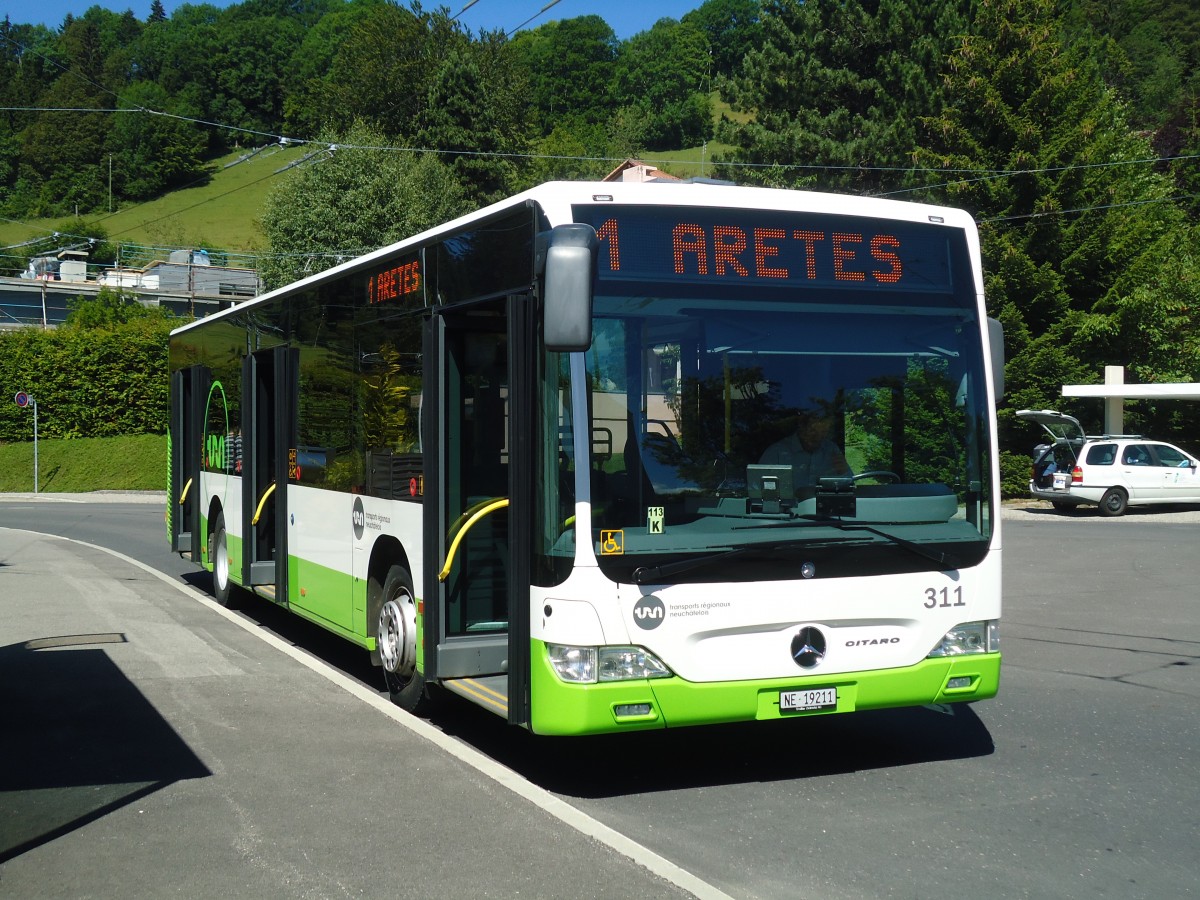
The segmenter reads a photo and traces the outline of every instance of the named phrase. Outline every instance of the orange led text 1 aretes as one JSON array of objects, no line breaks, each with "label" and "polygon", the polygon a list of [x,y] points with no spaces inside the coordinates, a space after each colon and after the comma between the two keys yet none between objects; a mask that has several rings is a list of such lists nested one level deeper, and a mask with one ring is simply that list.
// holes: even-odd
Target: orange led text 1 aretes
[{"label": "orange led text 1 aretes", "polygon": [[368,301],[373,304],[393,300],[417,293],[421,289],[422,281],[419,259],[409,262],[378,273],[370,278],[368,284]]},{"label": "orange led text 1 aretes", "polygon": [[[725,277],[832,279],[839,281],[865,281],[870,279],[881,284],[894,284],[900,281],[903,271],[898,237],[887,234],[866,235],[859,233],[831,232],[778,228],[757,228],[679,223],[672,228],[673,268],[676,274]],[[610,271],[619,271],[621,267],[618,220],[609,219],[597,231],[598,238],[608,243]],[[783,264],[785,254],[795,259],[797,252],[804,257],[798,271]],[[821,265],[831,268],[827,271],[818,271]]]}]

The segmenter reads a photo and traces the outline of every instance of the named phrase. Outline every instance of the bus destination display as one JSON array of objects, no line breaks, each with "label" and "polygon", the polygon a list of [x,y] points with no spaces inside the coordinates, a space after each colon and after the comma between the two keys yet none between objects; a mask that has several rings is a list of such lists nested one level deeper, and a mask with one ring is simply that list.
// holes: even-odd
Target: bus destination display
[{"label": "bus destination display", "polygon": [[421,305],[424,299],[423,280],[420,256],[414,255],[399,262],[395,262],[369,276],[367,284],[368,303],[372,304],[396,302]]},{"label": "bus destination display", "polygon": [[598,205],[574,207],[575,219],[593,225],[599,240],[599,275],[602,280],[654,279],[686,282],[886,291],[890,290],[948,292],[953,288],[949,236],[958,230],[918,223],[810,213],[673,207],[620,207]]}]

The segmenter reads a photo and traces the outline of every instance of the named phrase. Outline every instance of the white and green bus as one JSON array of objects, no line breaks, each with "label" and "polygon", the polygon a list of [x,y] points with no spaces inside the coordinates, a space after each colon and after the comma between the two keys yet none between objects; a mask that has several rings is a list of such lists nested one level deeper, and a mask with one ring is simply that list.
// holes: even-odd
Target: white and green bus
[{"label": "white and green bus", "polygon": [[[998,691],[1001,557],[995,411],[1002,351],[998,325],[985,317],[977,228],[963,211],[874,199],[707,184],[550,183],[174,331],[171,342],[170,537],[172,548],[211,570],[220,603],[250,591],[360,645],[380,667],[393,701],[415,712],[448,690],[539,734],[587,734],[987,699]],[[771,448],[800,442],[812,417],[821,418],[821,453],[837,465],[801,465]]]}]

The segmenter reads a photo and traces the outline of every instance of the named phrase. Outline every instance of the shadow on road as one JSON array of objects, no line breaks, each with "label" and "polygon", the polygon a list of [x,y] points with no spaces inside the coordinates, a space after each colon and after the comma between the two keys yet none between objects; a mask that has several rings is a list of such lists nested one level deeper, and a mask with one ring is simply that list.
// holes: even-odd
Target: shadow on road
[{"label": "shadow on road", "polygon": [[432,717],[435,725],[470,744],[545,789],[566,796],[593,799],[669,790],[836,775],[857,771],[990,755],[995,750],[991,734],[970,706],[960,704],[936,709],[928,707],[867,712],[579,738],[544,738],[510,727],[497,717],[452,698]]},{"label": "shadow on road", "polygon": [[0,864],[98,819],[119,808],[181,780],[210,776],[207,768],[98,645],[125,643],[124,634],[111,633],[54,637],[0,647],[0,704],[3,726],[0,730]]}]

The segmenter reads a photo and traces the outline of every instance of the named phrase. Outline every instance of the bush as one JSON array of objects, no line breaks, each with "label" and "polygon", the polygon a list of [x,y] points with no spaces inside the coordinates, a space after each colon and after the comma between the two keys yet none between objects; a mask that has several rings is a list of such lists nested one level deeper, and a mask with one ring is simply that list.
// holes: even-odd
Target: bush
[{"label": "bush", "polygon": [[39,437],[64,438],[166,433],[169,413],[168,334],[179,321],[155,312],[124,321],[110,322],[92,327],[64,327],[57,330],[24,329],[0,333],[0,441],[26,441],[32,438],[31,411],[17,407],[12,399],[18,391],[26,391],[37,400]]},{"label": "bush", "polygon": [[1025,498],[1029,496],[1029,485],[1031,465],[1031,458],[1026,454],[1022,454],[1009,451],[1002,451],[1000,455],[1001,483],[1001,499]]}]

